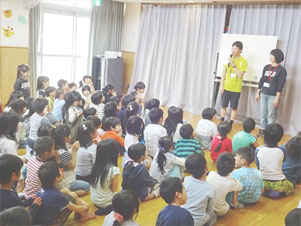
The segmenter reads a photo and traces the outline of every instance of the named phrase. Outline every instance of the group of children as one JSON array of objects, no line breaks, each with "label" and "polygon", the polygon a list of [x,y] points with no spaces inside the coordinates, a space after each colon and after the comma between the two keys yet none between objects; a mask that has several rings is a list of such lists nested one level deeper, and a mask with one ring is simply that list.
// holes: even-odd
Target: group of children
[{"label": "group of children", "polygon": [[[84,76],[78,90],[75,83],[59,80],[57,88],[49,86],[49,78],[45,76],[38,77],[36,99],[30,97],[29,84],[30,66],[21,64],[18,68],[18,77],[12,93],[3,113],[0,114],[0,172],[1,220],[10,214],[10,207],[17,214],[23,211],[15,206],[27,207],[32,224],[63,224],[73,210],[76,220],[85,221],[93,218],[97,215],[107,215],[103,225],[139,225],[132,219],[139,210],[139,202],[147,201],[161,196],[168,205],[159,213],[156,225],[214,225],[218,216],[226,215],[230,208],[244,208],[244,205],[256,203],[262,194],[270,198],[283,197],[290,194],[301,180],[301,133],[294,137],[287,143],[279,147],[278,144],[283,135],[283,128],[278,124],[269,124],[264,132],[264,145],[259,147],[256,140],[251,134],[255,127],[255,121],[248,117],[243,123],[243,131],[238,132],[232,140],[226,136],[232,129],[226,121],[215,126],[216,111],[212,108],[203,109],[202,118],[195,129],[183,119],[183,109],[173,106],[168,109],[168,116],[164,121],[164,114],[158,99],[151,99],[142,107],[142,97],[145,87],[144,83],[138,82],[130,94],[123,96],[117,95],[113,86],[109,84],[101,91],[94,89],[91,76]],[[88,204],[79,198],[91,192],[91,201],[97,208],[96,213],[91,212]],[[218,171],[209,171],[205,157],[205,151],[210,151],[210,155]],[[26,155],[18,157],[18,148],[26,148]],[[121,175],[118,159],[123,154],[122,163],[123,171]],[[118,184],[121,177],[122,191],[118,192]],[[258,169],[250,167],[254,159]],[[185,177],[184,171],[192,175]]]}]

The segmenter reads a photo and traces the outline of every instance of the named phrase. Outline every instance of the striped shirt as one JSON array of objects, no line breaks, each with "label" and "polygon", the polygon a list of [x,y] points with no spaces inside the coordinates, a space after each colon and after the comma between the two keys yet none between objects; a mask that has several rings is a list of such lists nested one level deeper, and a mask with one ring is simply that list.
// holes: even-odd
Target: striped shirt
[{"label": "striped shirt", "polygon": [[178,140],[175,145],[175,149],[174,153],[177,157],[181,157],[186,159],[189,155],[197,153],[201,153],[201,149],[200,145],[198,141],[194,139],[186,139],[182,138]]},{"label": "striped shirt", "polygon": [[72,161],[72,155],[67,151],[63,149],[59,149],[58,152],[60,155],[60,167],[64,169],[64,171],[70,170],[69,169],[67,165]]},{"label": "striped shirt", "polygon": [[25,184],[25,191],[24,189],[25,198],[28,199],[30,198],[37,193],[37,192],[41,187],[41,182],[38,176],[38,171],[40,167],[44,164],[44,162],[40,160],[38,160],[36,156],[34,156],[30,158],[27,164],[27,174]]}]

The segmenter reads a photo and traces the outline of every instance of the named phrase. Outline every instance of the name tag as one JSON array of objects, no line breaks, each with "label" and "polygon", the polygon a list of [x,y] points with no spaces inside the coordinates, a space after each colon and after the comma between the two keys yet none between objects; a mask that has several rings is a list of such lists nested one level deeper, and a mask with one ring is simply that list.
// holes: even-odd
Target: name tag
[{"label": "name tag", "polygon": [[269,88],[270,87],[270,83],[264,82],[263,87]]},{"label": "name tag", "polygon": [[230,76],[231,78],[235,78],[236,76],[236,74],[235,73],[231,73]]}]

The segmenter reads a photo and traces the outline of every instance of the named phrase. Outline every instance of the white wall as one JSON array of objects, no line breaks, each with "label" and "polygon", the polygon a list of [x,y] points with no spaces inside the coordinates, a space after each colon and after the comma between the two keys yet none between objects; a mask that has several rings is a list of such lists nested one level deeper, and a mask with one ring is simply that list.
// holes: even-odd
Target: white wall
[{"label": "white wall", "polygon": [[[21,47],[28,47],[29,33],[29,11],[26,7],[25,0],[0,0],[0,10],[1,14],[0,19],[0,26],[1,30],[0,41],[0,46]],[[4,33],[7,29],[9,30],[7,37]]]},{"label": "white wall", "polygon": [[121,46],[121,50],[123,51],[132,52],[136,52],[137,45],[138,39],[138,35],[140,19],[141,9],[141,3],[126,3],[125,6],[125,11],[123,21],[122,41]]}]

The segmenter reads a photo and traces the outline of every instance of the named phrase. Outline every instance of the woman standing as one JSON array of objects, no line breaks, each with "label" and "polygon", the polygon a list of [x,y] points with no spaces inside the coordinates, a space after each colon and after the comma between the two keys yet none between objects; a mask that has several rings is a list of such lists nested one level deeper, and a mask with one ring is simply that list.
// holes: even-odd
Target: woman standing
[{"label": "woman standing", "polygon": [[284,53],[279,49],[275,49],[270,52],[270,58],[271,64],[266,65],[263,69],[262,77],[261,77],[258,88],[256,98],[256,100],[258,103],[260,98],[261,120],[261,129],[257,135],[258,137],[263,135],[263,132],[267,125],[275,122],[276,113],[277,107],[278,109],[281,93],[286,81],[287,74],[286,69],[279,64],[284,60]]}]

